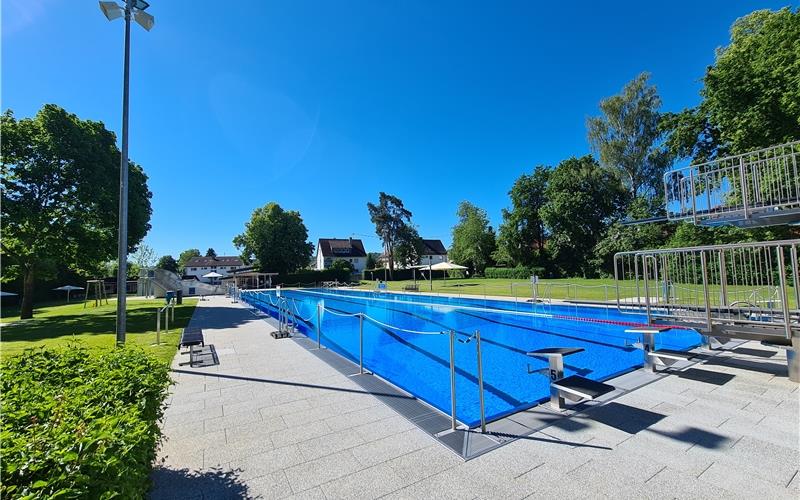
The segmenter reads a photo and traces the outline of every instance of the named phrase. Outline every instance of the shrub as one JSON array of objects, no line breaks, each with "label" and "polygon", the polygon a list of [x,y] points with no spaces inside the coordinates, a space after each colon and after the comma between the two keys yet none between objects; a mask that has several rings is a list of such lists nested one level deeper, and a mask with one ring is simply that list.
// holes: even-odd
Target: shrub
[{"label": "shrub", "polygon": [[351,272],[345,269],[328,269],[324,270],[302,270],[297,272],[279,276],[276,284],[285,284],[289,285],[314,283],[328,281],[349,282],[351,279]]},{"label": "shrub", "polygon": [[531,278],[531,276],[536,275],[540,277],[546,277],[546,270],[542,267],[531,267],[520,266],[512,268],[507,268],[487,267],[484,272],[484,277],[489,278],[522,279],[527,280]]},{"label": "shrub", "polygon": [[[375,280],[400,281],[412,280],[415,274],[413,269],[395,269],[391,275],[388,269],[380,268],[376,269],[365,270],[363,273],[364,280]],[[422,275],[418,269],[416,272],[416,278],[421,279]],[[428,271],[424,271],[426,277]]]},{"label": "shrub", "polygon": [[116,496],[127,498],[143,498],[149,487],[149,475],[160,437],[158,422],[162,416],[162,405],[169,383],[168,366],[138,349],[129,347],[98,351],[73,344],[65,348],[28,350],[3,362],[0,389],[3,412],[0,436],[2,455],[0,496],[35,498],[110,498]]}]

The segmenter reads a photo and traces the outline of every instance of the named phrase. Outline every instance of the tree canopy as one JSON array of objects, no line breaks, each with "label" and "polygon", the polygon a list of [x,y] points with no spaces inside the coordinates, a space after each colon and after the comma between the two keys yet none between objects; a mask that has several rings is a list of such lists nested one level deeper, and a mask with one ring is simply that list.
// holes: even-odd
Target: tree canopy
[{"label": "tree canopy", "polygon": [[[74,270],[93,275],[99,274],[103,263],[116,255],[118,216],[120,152],[115,143],[115,135],[100,122],[83,120],[55,105],[47,104],[32,118],[16,119],[10,110],[3,113],[0,123],[2,138],[2,201],[4,280],[24,278],[21,318],[32,317],[34,281],[38,271],[47,269],[49,263],[57,262]],[[134,250],[150,228],[151,206],[146,174],[138,164],[129,163],[129,190],[128,251]]]},{"label": "tree canopy", "polygon": [[216,251],[212,248],[208,248],[205,254],[205,257],[210,257],[214,258],[218,256],[217,255]]},{"label": "tree canopy", "polygon": [[666,169],[673,162],[668,148],[664,146],[664,132],[660,125],[661,116],[660,112],[661,100],[657,93],[656,88],[648,83],[649,74],[643,72],[624,86],[621,93],[604,99],[600,103],[601,116],[587,118],[588,139],[594,151],[598,154],[602,165],[616,172],[628,188],[632,198],[643,195],[653,196],[663,191],[662,177]]},{"label": "tree canopy", "polygon": [[158,261],[156,265],[157,269],[162,269],[176,273],[180,272],[179,271],[179,266],[177,261],[170,255],[163,255]]},{"label": "tree canopy", "polygon": [[627,193],[615,172],[602,168],[592,156],[588,155],[580,158],[571,158],[563,161],[551,172],[546,190],[547,201],[541,211],[541,217],[551,234],[548,244],[552,257],[564,274],[590,276],[597,272],[590,264],[592,250],[603,237],[606,229],[612,220],[620,215],[627,199]]},{"label": "tree canopy", "polygon": [[313,245],[308,241],[308,232],[298,211],[286,211],[273,201],[253,211],[250,221],[246,222],[244,232],[234,238],[233,243],[241,251],[241,255],[244,260],[255,263],[263,272],[274,272],[285,274],[307,266],[313,251]]},{"label": "tree canopy", "polygon": [[546,188],[551,169],[545,166],[537,166],[531,174],[523,174],[516,180],[509,193],[512,205],[511,209],[503,209],[502,213],[503,221],[500,226],[497,241],[497,249],[493,256],[494,260],[512,266],[541,264],[542,253],[546,236],[546,232],[540,212],[546,201]]},{"label": "tree canopy", "polygon": [[472,272],[483,273],[484,269],[492,263],[492,256],[496,249],[495,233],[489,222],[486,211],[467,201],[462,201],[459,205],[457,211],[458,221],[452,230],[452,246],[449,253],[450,260],[458,264],[468,266]]},{"label": "tree canopy", "polygon": [[186,263],[190,261],[192,258],[201,256],[200,250],[196,248],[192,248],[183,251],[179,254],[178,263],[179,272],[183,273],[185,269]]},{"label": "tree canopy", "polygon": [[701,90],[702,102],[697,106],[669,116],[667,129],[671,132],[669,143],[674,153],[700,162],[728,154],[737,154],[800,139],[800,10],[792,10],[787,7],[777,11],[759,10],[737,20],[730,29],[731,39],[730,44],[717,50],[715,63],[707,68]]},{"label": "tree canopy", "polygon": [[412,213],[404,207],[402,200],[395,196],[380,191],[377,205],[368,201],[367,205],[371,220],[375,226],[376,233],[383,242],[385,253],[388,258],[390,272],[394,271],[394,265],[397,258],[396,251],[400,246],[400,258],[407,261],[419,245],[419,236],[411,221]]}]

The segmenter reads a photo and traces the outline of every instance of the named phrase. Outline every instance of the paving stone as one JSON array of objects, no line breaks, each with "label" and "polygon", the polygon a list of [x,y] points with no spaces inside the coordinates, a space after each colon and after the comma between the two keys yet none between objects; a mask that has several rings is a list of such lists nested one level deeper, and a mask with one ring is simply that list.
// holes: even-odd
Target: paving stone
[{"label": "paving stone", "polygon": [[231,461],[227,466],[241,471],[239,475],[242,480],[248,480],[252,478],[264,476],[279,471],[284,470],[305,462],[299,450],[296,446],[289,446],[278,449],[275,449],[261,454],[249,456],[241,459]]},{"label": "paving stone", "polygon": [[[261,421],[262,418],[258,411],[248,411],[226,416],[220,416],[216,418],[210,418],[205,420],[205,428],[206,432],[212,432],[210,431],[232,428],[251,423]],[[220,406],[220,414],[223,412]]]},{"label": "paving stone", "polygon": [[387,465],[380,464],[370,468],[361,470],[324,484],[321,487],[326,497],[338,499],[355,498],[377,498],[408,485],[405,481],[401,478]]},{"label": "paving stone", "polygon": [[796,500],[798,493],[755,476],[740,468],[729,464],[715,463],[700,475],[699,479],[717,486],[734,491],[738,496],[753,498],[759,497],[772,499],[789,498]]},{"label": "paving stone", "polygon": [[306,460],[312,460],[334,453],[357,446],[364,443],[364,440],[357,434],[347,431],[341,431],[328,434],[301,442],[298,446]]},{"label": "paving stone", "polygon": [[354,473],[364,468],[349,449],[348,450],[303,463],[285,470],[293,491],[298,492],[321,485],[328,482]]},{"label": "paving stone", "polygon": [[355,447],[351,451],[361,464],[365,466],[371,466],[429,446],[433,441],[429,436],[420,430],[416,429],[412,429],[398,434],[393,435]]},{"label": "paving stone", "polygon": [[255,498],[268,499],[283,498],[291,495],[292,491],[287,478],[283,471],[277,471],[277,472],[247,480],[246,483],[249,498]]}]

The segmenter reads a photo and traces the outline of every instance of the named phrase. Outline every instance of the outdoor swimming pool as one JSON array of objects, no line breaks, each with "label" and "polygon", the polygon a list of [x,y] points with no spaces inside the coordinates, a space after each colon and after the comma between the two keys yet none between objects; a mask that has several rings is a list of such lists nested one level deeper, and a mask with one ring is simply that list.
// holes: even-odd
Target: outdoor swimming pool
[{"label": "outdoor swimming pool", "polygon": [[[492,420],[537,404],[549,398],[549,379],[545,375],[528,372],[547,367],[547,362],[526,356],[526,352],[545,347],[583,347],[585,351],[565,358],[565,375],[578,374],[597,381],[602,381],[642,366],[644,353],[631,345],[639,338],[623,331],[632,323],[645,323],[645,317],[619,313],[615,308],[568,305],[557,305],[476,298],[463,298],[350,290],[314,289],[283,289],[280,294],[294,314],[301,332],[316,341],[319,310],[322,345],[357,363],[361,346],[358,313],[363,313],[363,359],[365,368],[449,415],[451,411],[449,330],[456,332],[455,348],[457,420],[473,427],[480,421],[475,331],[480,329],[486,419]],[[682,350],[699,345],[701,336],[690,330],[671,330],[660,335],[658,347]],[[278,316],[278,298],[275,290],[240,292],[243,301],[272,316]]]}]

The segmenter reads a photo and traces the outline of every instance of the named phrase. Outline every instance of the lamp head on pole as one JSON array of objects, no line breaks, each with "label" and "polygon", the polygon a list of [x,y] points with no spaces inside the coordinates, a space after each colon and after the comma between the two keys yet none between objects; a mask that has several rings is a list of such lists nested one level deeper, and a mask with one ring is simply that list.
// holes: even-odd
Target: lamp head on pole
[{"label": "lamp head on pole", "polygon": [[[131,2],[131,9],[135,21],[148,32],[152,29],[155,23],[154,17],[143,11],[150,6],[149,3],[143,0],[135,0]],[[113,1],[100,1],[99,4],[101,10],[107,19],[111,21],[121,17],[125,14],[125,7],[121,6]]]}]

